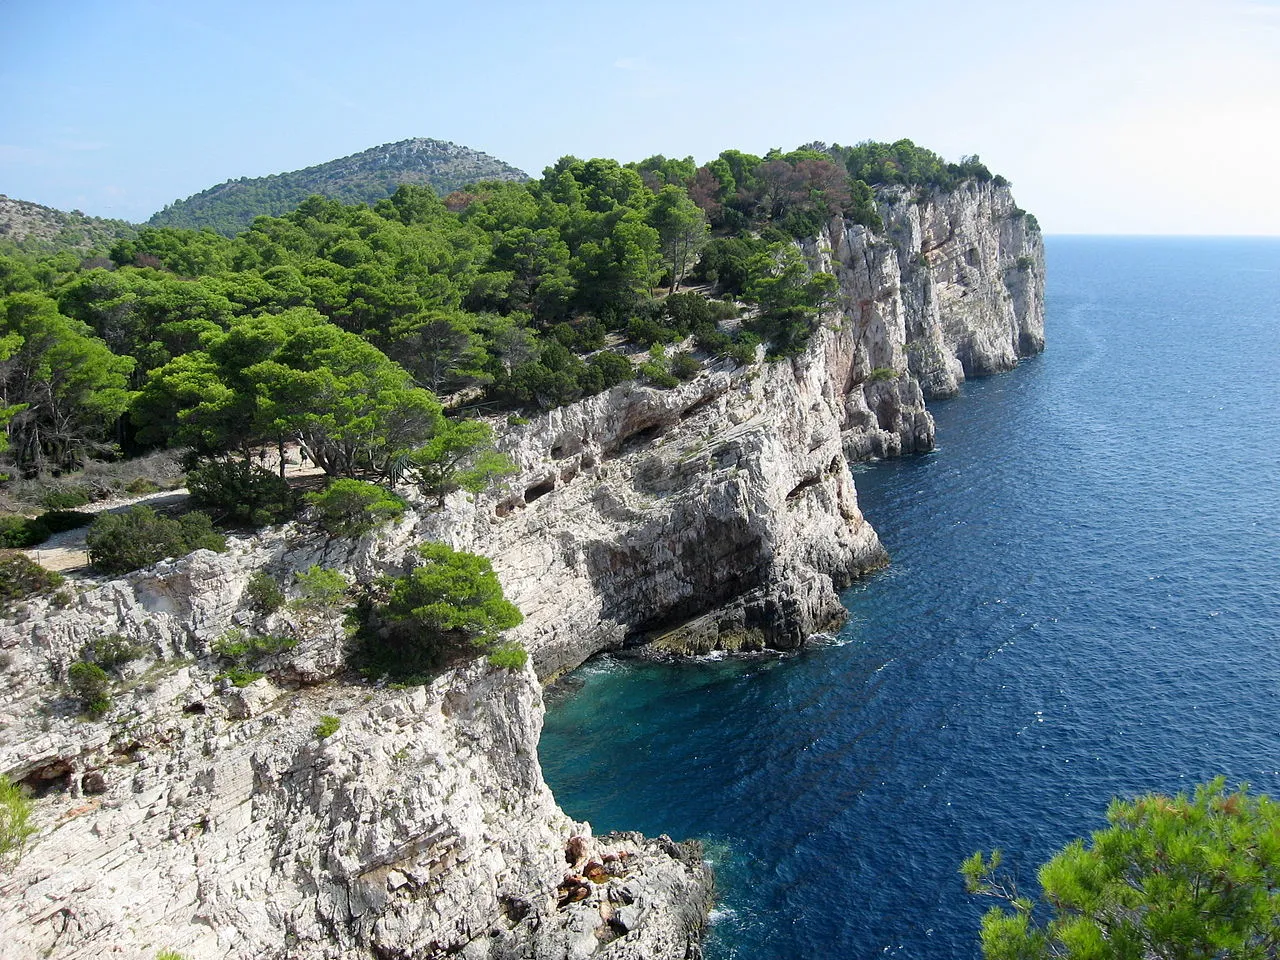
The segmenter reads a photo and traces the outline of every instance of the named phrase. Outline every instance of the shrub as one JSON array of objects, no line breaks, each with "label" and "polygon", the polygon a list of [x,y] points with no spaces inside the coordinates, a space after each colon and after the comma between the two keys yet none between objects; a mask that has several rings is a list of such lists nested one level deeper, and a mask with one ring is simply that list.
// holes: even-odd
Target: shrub
[{"label": "shrub", "polygon": [[667,297],[664,303],[666,311],[678,329],[688,331],[698,326],[714,321],[711,303],[701,294],[690,292],[686,293],[674,293]]},{"label": "shrub", "polygon": [[55,590],[64,582],[64,578],[56,572],[48,570],[24,555],[19,553],[0,555],[0,610],[7,609],[12,603]]},{"label": "shrub", "polygon": [[298,607],[305,609],[331,609],[340,605],[345,597],[349,586],[344,576],[337,570],[313,565],[306,571],[295,574],[300,596],[295,602]]},{"label": "shrub", "polygon": [[757,350],[761,340],[753,334],[745,333],[739,336],[728,350],[727,355],[739,365],[748,366],[756,362]]},{"label": "shrub", "polygon": [[111,679],[104,669],[96,664],[81,660],[72,664],[68,672],[68,681],[72,691],[89,713],[98,718],[110,708]]},{"label": "shrub", "polygon": [[321,739],[326,739],[338,731],[341,723],[340,718],[332,715],[323,715],[315,727],[314,732],[315,736]]},{"label": "shrub", "polygon": [[264,571],[258,571],[251,576],[246,586],[245,596],[251,609],[262,614],[270,614],[280,609],[285,604],[285,596],[275,579]]},{"label": "shrub", "polygon": [[682,351],[675,354],[671,359],[670,374],[680,381],[688,381],[695,378],[701,370],[701,363],[689,352]]},{"label": "shrub", "polygon": [[244,460],[217,459],[207,461],[188,472],[187,484],[194,505],[207,509],[222,520],[255,528],[290,520],[296,512],[296,499],[287,481],[276,473]]},{"label": "shrub", "polygon": [[90,503],[94,498],[90,489],[81,485],[68,485],[53,488],[46,491],[40,499],[41,505],[49,511],[72,510],[77,507]]},{"label": "shrub", "polygon": [[642,345],[648,346],[658,343],[665,343],[672,342],[679,338],[679,332],[675,329],[662,325],[656,321],[645,318],[637,317],[628,322],[626,333],[630,339]]},{"label": "shrub", "polygon": [[264,677],[265,673],[243,667],[235,666],[215,676],[215,681],[226,679],[238,688],[243,688]]},{"label": "shrub", "polygon": [[7,777],[0,775],[0,866],[13,865],[20,859],[27,840],[37,831],[29,822],[32,811],[32,803],[21,786],[11,783]]},{"label": "shrub", "polygon": [[635,371],[631,362],[627,357],[614,351],[604,350],[590,357],[587,362],[588,367],[599,371],[602,389],[607,389],[634,378]]},{"label": "shrub", "polygon": [[182,556],[197,549],[226,550],[226,539],[216,532],[208,515],[200,512],[187,513],[176,519],[164,516],[145,506],[136,506],[120,513],[101,514],[94,520],[86,536],[90,564],[99,572],[111,574],[125,573],[151,565],[167,557]]},{"label": "shrub", "polygon": [[897,379],[898,373],[892,368],[886,367],[877,367],[872,370],[868,377],[868,382],[875,383]]},{"label": "shrub", "polygon": [[0,516],[0,548],[24,548],[34,546],[47,539],[52,531],[38,518],[30,518],[18,515]]},{"label": "shrub", "polygon": [[677,386],[679,381],[667,371],[665,365],[657,361],[650,360],[640,364],[638,369],[648,383],[659,388],[667,389]]},{"label": "shrub", "polygon": [[158,492],[162,489],[157,483],[147,478],[140,477],[129,481],[124,486],[124,492],[132,496],[143,496]]},{"label": "shrub", "polygon": [[488,662],[495,667],[514,670],[522,670],[528,660],[528,653],[522,645],[513,642],[498,645],[487,655]]},{"label": "shrub", "polygon": [[85,660],[97,665],[105,670],[117,670],[125,664],[145,656],[146,648],[139,644],[134,643],[127,638],[118,634],[99,638],[86,645],[82,653]]},{"label": "shrub", "polygon": [[251,635],[238,628],[231,628],[211,644],[211,648],[214,654],[242,666],[294,648],[298,642],[294,638],[282,636],[259,636]]},{"label": "shrub", "polygon": [[323,530],[331,536],[353,539],[403,515],[406,503],[399,496],[375,484],[352,479],[337,479],[321,492],[307,494],[305,499],[312,508],[312,520]]},{"label": "shrub", "polygon": [[86,526],[95,519],[96,514],[72,510],[54,510],[43,513],[36,518],[37,522],[44,525],[50,533],[57,533]]},{"label": "shrub", "polygon": [[437,543],[427,543],[418,548],[422,562],[403,577],[385,579],[379,583],[383,599],[372,608],[389,629],[376,636],[367,631],[352,658],[367,675],[386,675],[408,682],[421,682],[450,657],[494,645],[502,630],[518,625],[524,619],[517,608],[503,597],[501,586],[487,559]]}]

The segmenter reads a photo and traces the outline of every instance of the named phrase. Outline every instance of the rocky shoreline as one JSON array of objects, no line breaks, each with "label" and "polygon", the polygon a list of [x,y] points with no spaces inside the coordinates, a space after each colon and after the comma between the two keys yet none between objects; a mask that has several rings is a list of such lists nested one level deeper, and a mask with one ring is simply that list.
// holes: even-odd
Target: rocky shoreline
[{"label": "rocky shoreline", "polygon": [[[558,809],[537,765],[543,682],[599,653],[649,642],[672,652],[796,647],[844,617],[837,590],[888,560],[860,509],[848,461],[930,450],[935,437],[924,399],[952,394],[964,378],[1004,370],[1043,346],[1043,246],[1005,187],[968,182],[952,193],[916,201],[900,189],[883,193],[884,236],[835,220],[804,251],[813,266],[837,275],[840,297],[803,355],[743,368],[721,360],[691,382],[663,392],[629,383],[505,431],[499,443],[520,469],[504,491],[473,498],[456,493],[441,512],[421,505],[396,526],[355,542],[326,540],[291,524],[233,542],[227,554],[197,553],[112,581],[84,581],[64,607],[36,600],[0,628],[0,772],[36,789],[39,832],[18,868],[0,877],[0,937],[14,956],[151,958],[167,948],[190,960],[207,958],[612,957],[697,957],[713,883],[696,847],[629,834],[597,838]],[[264,569],[284,584],[313,564],[341,569],[356,584],[402,570],[415,545],[428,538],[490,557],[507,593],[526,618],[511,634],[530,650],[531,665],[517,672],[479,662],[449,671],[428,686],[396,690],[353,679],[344,660],[345,627],[338,611],[253,612],[245,592],[251,574]],[[102,721],[82,721],[63,690],[68,667],[94,639],[117,633],[144,648]],[[263,678],[241,687],[221,677],[212,644],[230,629],[296,637],[297,645],[262,662]],[[319,735],[323,717],[338,718],[337,732]]]}]

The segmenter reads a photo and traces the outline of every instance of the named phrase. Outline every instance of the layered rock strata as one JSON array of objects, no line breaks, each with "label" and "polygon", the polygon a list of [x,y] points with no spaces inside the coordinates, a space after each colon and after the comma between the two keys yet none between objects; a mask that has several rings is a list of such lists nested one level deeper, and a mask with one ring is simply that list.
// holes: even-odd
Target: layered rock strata
[{"label": "layered rock strata", "polygon": [[[542,778],[536,752],[542,719],[541,690],[531,670],[512,672],[480,662],[446,673],[430,685],[398,690],[341,680],[306,686],[342,668],[333,653],[340,626],[323,616],[236,619],[257,632],[299,630],[300,646],[259,665],[270,674],[241,688],[214,676],[208,634],[226,626],[244,580],[241,564],[268,559],[244,545],[229,557],[201,552],[149,573],[97,587],[61,612],[38,608],[25,636],[6,628],[0,768],[36,792],[38,835],[15,870],[0,877],[0,935],[5,957],[152,958],[166,948],[189,960],[289,958],[340,960],[458,955],[493,960],[554,957],[681,958],[697,955],[713,886],[697,845],[630,835],[598,837],[560,812]],[[99,721],[75,717],[78,707],[46,681],[78,656],[83,640],[102,635],[101,615],[114,606],[110,625],[149,642],[114,692],[112,709]],[[336,732],[322,736],[323,718],[336,718]]]}]

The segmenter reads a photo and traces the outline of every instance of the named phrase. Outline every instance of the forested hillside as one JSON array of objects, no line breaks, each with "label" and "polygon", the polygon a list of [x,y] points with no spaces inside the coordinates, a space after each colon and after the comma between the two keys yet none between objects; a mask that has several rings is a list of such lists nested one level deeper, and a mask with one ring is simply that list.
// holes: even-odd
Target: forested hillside
[{"label": "forested hillside", "polygon": [[482,152],[448,142],[419,138],[379,146],[350,156],[300,170],[265,177],[231,180],[174,203],[150,218],[149,225],[201,229],[206,227],[229,237],[246,228],[256,216],[280,216],[293,210],[306,198],[314,194],[344,202],[373,204],[389,196],[402,184],[427,186],[442,195],[477,181],[527,181],[527,174]]},{"label": "forested hillside", "polygon": [[[693,376],[712,357],[755,363],[758,343],[777,356],[800,350],[835,288],[834,276],[810,273],[794,242],[835,216],[877,227],[875,185],[849,172],[932,191],[943,177],[991,179],[976,157],[952,165],[906,141],[845,148],[820,145],[759,157],[729,149],[706,165],[656,156],[635,164],[564,157],[534,182],[486,181],[439,198],[429,187],[405,185],[371,207],[313,196],[282,217],[260,218],[236,237],[152,225],[109,246],[108,257],[0,255],[0,375],[9,473],[18,478],[77,469],[88,460],[179,444],[210,463],[260,447],[297,443],[332,477],[392,478],[430,443],[449,448],[453,421],[479,411],[547,409],[637,377],[662,387]],[[444,417],[440,397],[455,409]]]},{"label": "forested hillside", "polygon": [[79,211],[66,212],[28,201],[13,199],[0,193],[0,252],[54,253],[63,250],[88,251],[95,248],[105,248],[118,239],[135,236],[137,227],[124,221],[87,216]]}]

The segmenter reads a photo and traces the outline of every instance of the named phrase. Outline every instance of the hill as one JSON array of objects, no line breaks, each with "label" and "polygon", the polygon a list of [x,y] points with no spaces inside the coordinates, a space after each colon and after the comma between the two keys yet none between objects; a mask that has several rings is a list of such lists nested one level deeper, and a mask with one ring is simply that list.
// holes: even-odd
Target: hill
[{"label": "hill", "polygon": [[24,252],[39,254],[53,253],[65,250],[87,251],[107,248],[117,239],[136,236],[136,227],[125,221],[86,216],[79,211],[66,212],[28,201],[19,200],[0,194],[0,247],[11,245]]},{"label": "hill", "polygon": [[198,229],[207,227],[230,237],[248,226],[257,215],[279,216],[291,211],[305,198],[316,193],[347,203],[361,202],[371,204],[393,193],[400,184],[426,185],[443,195],[480,180],[526,181],[526,173],[484,153],[449,142],[418,138],[383,145],[312,167],[265,177],[233,179],[170,205],[150,218],[149,225]]}]

